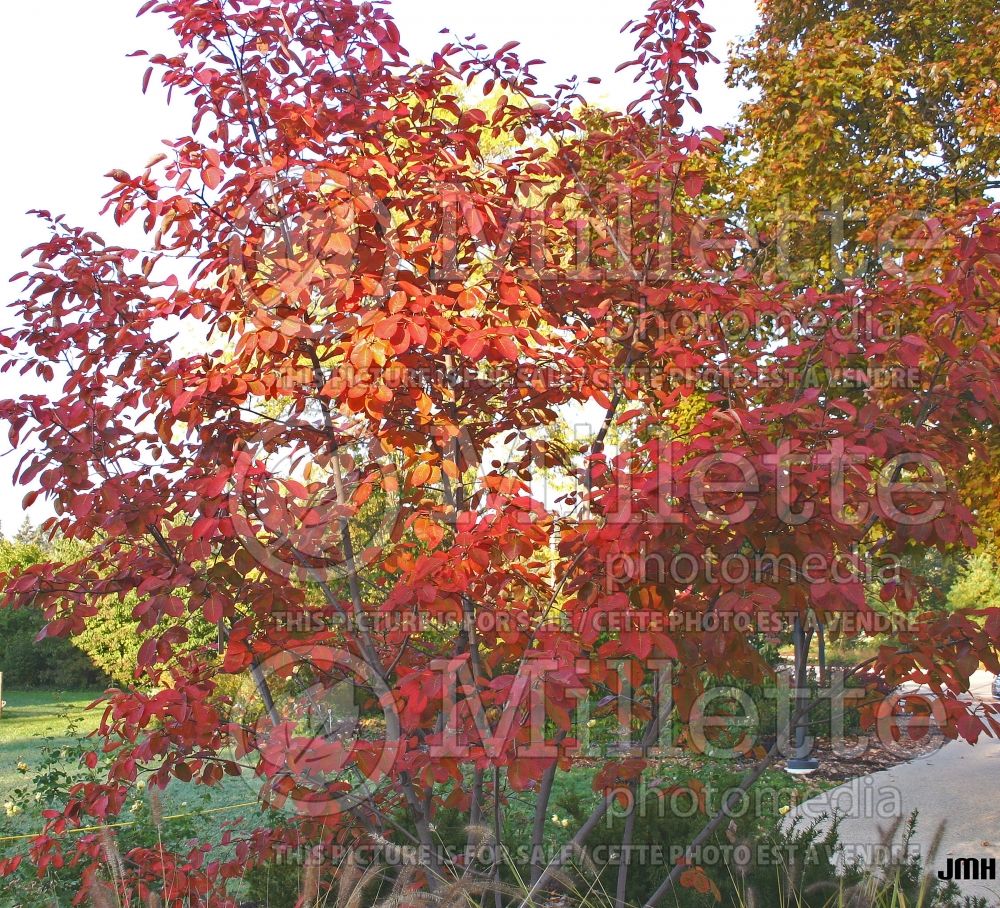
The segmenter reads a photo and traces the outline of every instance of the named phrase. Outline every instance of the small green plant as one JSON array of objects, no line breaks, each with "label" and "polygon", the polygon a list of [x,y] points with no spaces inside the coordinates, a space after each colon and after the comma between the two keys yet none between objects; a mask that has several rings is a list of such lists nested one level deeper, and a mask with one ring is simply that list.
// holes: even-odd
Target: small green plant
[{"label": "small green plant", "polygon": [[837,818],[820,817],[808,825],[794,824],[779,834],[758,843],[756,855],[769,854],[778,859],[768,866],[760,862],[737,868],[730,875],[729,889],[732,908],[857,908],[989,908],[985,898],[964,897],[955,882],[941,882],[927,867],[932,866],[940,845],[940,829],[925,859],[911,845],[917,826],[917,816],[915,812],[904,822],[901,818],[884,830],[880,843],[872,850],[873,860],[843,863],[838,859],[839,823]]}]

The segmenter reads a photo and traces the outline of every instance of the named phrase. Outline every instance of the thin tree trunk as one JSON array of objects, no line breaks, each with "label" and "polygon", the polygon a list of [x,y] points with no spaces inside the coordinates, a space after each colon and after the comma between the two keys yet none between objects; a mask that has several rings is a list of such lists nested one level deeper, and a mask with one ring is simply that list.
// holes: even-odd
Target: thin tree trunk
[{"label": "thin tree trunk", "polygon": [[[606,815],[617,796],[616,791],[604,796],[602,801],[593,811],[567,846],[551,859],[520,903],[518,908],[526,908],[533,903],[535,897],[551,879],[555,871],[575,852],[580,850],[590,835]],[[666,706],[662,705],[648,723],[639,744],[640,751],[644,752],[657,743],[663,720],[668,718],[673,706],[672,699]]]},{"label": "thin tree trunk", "polygon": [[471,793],[470,816],[470,826],[476,827],[482,825],[483,809],[483,802],[484,770],[474,769]]},{"label": "thin tree trunk", "polygon": [[539,791],[536,801],[531,843],[530,868],[530,882],[533,887],[542,875],[545,864],[542,854],[544,839],[545,822],[558,762],[554,763],[544,771]]},{"label": "thin tree trunk", "polygon": [[828,675],[827,671],[826,654],[825,627],[823,623],[818,623],[817,628],[818,661],[819,679],[820,685],[825,686],[827,682]]},{"label": "thin tree trunk", "polygon": [[501,772],[500,767],[494,767],[494,774],[493,822],[494,832],[494,861],[492,877],[495,884],[494,891],[494,898],[495,908],[503,908],[503,898],[499,884],[500,880],[502,847],[503,843],[502,821],[500,801]]},{"label": "thin tree trunk", "polygon": [[634,781],[630,786],[632,797],[632,807],[626,819],[621,842],[621,852],[619,858],[619,865],[616,891],[615,908],[625,908],[625,904],[630,858],[630,853],[633,839],[636,816],[639,806],[637,802],[638,792],[638,785]]}]

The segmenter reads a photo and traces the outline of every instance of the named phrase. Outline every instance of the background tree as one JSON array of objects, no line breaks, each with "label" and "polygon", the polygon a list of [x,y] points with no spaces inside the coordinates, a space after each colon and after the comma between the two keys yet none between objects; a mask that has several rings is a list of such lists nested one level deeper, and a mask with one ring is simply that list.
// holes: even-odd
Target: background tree
[{"label": "background tree", "polygon": [[[922,216],[981,198],[1000,185],[1000,133],[997,126],[998,82],[993,61],[1000,50],[1000,29],[993,4],[985,2],[890,0],[863,4],[852,0],[768,0],[760,4],[762,23],[755,35],[735,51],[731,63],[731,81],[754,90],[757,97],[743,108],[736,151],[746,163],[738,168],[739,197],[755,235],[765,237],[762,260],[773,266],[780,257],[802,280],[821,273],[829,280],[877,274],[886,256],[895,259],[898,239],[907,243],[919,225],[918,242],[927,236]],[[777,236],[779,219],[786,218],[783,237]]]},{"label": "background tree", "polygon": [[948,594],[948,603],[951,608],[977,608],[1000,600],[1000,567],[993,552],[987,548],[972,555],[968,563],[960,572]]},{"label": "background tree", "polygon": [[[792,287],[843,288],[887,278],[913,279],[914,269],[900,267],[908,255],[918,257],[928,277],[943,274],[952,263],[952,250],[939,231],[940,219],[980,200],[985,205],[1000,186],[1000,134],[997,127],[998,81],[991,63],[1000,48],[1000,26],[992,4],[893,0],[871,4],[839,0],[796,3],[768,0],[760,4],[761,24],[755,34],[736,48],[729,62],[731,82],[752,90],[727,149],[727,162],[712,169],[720,207],[740,238],[738,262],[768,281],[789,281]],[[997,531],[996,497],[989,483],[1000,454],[995,423],[988,421],[971,430],[972,450],[959,475],[965,503],[974,512],[981,535],[990,540]],[[952,578],[947,570],[942,578],[932,562],[961,563],[961,548],[942,544],[936,556],[914,551],[903,556],[901,567],[941,605]],[[884,327],[895,334],[923,333],[920,323],[939,315],[915,298]],[[841,375],[842,390],[854,402],[868,394],[864,386],[873,381],[906,381],[902,375],[872,375],[859,357],[855,376]],[[967,324],[957,337],[942,342],[963,350],[995,331],[995,313],[979,329]],[[953,390],[961,404],[971,406],[992,392],[993,374],[988,369],[974,386]],[[816,380],[829,379],[820,367]]]},{"label": "background tree", "polygon": [[[30,687],[91,688],[102,686],[106,678],[77,646],[61,638],[38,639],[46,624],[45,617],[38,608],[26,608],[15,611],[7,609],[0,610],[0,666],[8,690]],[[20,571],[43,562],[52,555],[32,527],[26,521],[13,539],[0,538],[0,572],[5,575]]]}]

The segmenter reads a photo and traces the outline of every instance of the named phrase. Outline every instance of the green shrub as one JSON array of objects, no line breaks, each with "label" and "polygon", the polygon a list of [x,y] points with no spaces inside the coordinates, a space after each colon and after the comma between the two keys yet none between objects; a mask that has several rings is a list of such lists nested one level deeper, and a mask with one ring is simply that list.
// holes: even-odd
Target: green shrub
[{"label": "green shrub", "polygon": [[978,609],[1000,604],[1000,566],[989,550],[983,550],[972,555],[967,563],[961,570],[948,595],[948,606],[952,609],[971,608]]},{"label": "green shrub", "polygon": [[[162,634],[167,625],[162,622],[154,632],[140,633],[133,611],[138,600],[133,593],[123,597],[103,599],[96,615],[88,618],[84,630],[70,639],[48,638],[35,642],[46,621],[40,611],[0,609],[0,668],[7,684],[23,687],[41,687],[62,689],[106,686],[110,680],[119,685],[135,684],[139,649],[152,633]],[[0,539],[0,574],[12,574],[46,560],[69,563],[87,559],[88,548],[81,543],[63,539],[47,542],[26,524],[13,539]],[[189,634],[188,642],[176,648],[179,653],[210,647],[217,641],[217,630],[199,615],[187,615],[180,619]]]},{"label": "green shrub", "polygon": [[4,684],[8,687],[26,688],[35,687],[65,689],[102,687],[106,685],[107,677],[82,651],[66,639],[55,638],[35,639],[45,624],[44,617],[39,610],[18,610],[0,609],[0,670],[4,675]]},{"label": "green shrub", "polygon": [[125,686],[136,683],[136,671],[139,651],[144,642],[152,636],[161,634],[172,624],[183,623],[189,635],[188,641],[175,647],[177,654],[214,647],[218,637],[218,629],[209,624],[199,615],[186,615],[174,622],[162,622],[151,632],[140,632],[133,611],[137,600],[132,593],[125,597],[103,602],[96,615],[88,618],[85,629],[73,637],[73,643],[88,656],[91,662],[110,677],[117,684]]},{"label": "green shrub", "polygon": [[[57,638],[36,640],[45,623],[42,611],[34,609],[14,610],[0,607],[0,666],[6,686],[19,688],[40,687],[67,689],[105,686],[106,677],[83,653],[68,640]],[[0,575],[25,569],[49,557],[47,550],[29,527],[23,527],[14,539],[0,539]]]}]

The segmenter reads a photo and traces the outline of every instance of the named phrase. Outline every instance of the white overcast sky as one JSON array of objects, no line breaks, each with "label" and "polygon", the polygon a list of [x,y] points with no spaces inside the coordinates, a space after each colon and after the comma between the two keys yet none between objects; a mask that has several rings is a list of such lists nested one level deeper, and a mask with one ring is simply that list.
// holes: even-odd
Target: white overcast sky
[{"label": "white overcast sky", "polygon": [[[7,123],[0,146],[0,172],[6,177],[0,212],[0,268],[3,308],[0,325],[12,324],[6,306],[17,294],[6,278],[21,270],[20,252],[44,236],[40,226],[24,213],[37,207],[66,215],[71,222],[95,227],[108,239],[117,239],[113,222],[97,217],[101,195],[110,185],[102,175],[116,166],[135,173],[160,148],[161,139],[190,132],[190,115],[183,98],[168,106],[164,94],[155,83],[144,97],[139,86],[146,62],[125,57],[132,50],[169,51],[175,46],[161,16],[134,17],[140,0],[38,0],[5,4],[0,76],[0,122]],[[486,43],[495,47],[509,40],[521,40],[523,59],[540,58],[549,62],[542,74],[553,83],[568,75],[601,76],[606,83],[592,88],[591,97],[620,104],[629,99],[630,79],[612,74],[617,64],[630,58],[631,42],[618,31],[624,22],[645,12],[644,0],[504,0],[500,3],[477,0],[397,0],[390,6],[402,33],[403,43],[413,56],[426,58],[445,38],[437,33],[446,25],[462,36],[474,32]],[[754,0],[707,0],[705,18],[716,27],[715,54],[724,58],[728,42],[751,33],[757,20]],[[721,125],[735,118],[741,96],[726,88],[721,65],[701,74],[704,121]],[[21,524],[23,489],[12,487],[11,474],[17,455],[0,456],[0,528],[9,535]],[[38,387],[7,376],[0,378],[0,397],[15,396],[27,390],[37,393]],[[36,522],[51,512],[40,502],[29,513]],[[7,452],[5,430],[0,441]]]}]

